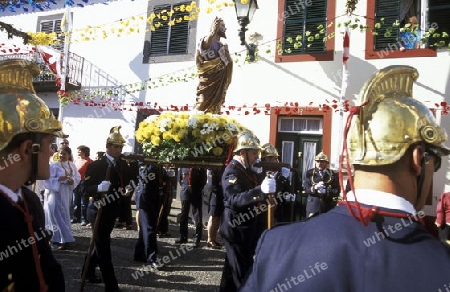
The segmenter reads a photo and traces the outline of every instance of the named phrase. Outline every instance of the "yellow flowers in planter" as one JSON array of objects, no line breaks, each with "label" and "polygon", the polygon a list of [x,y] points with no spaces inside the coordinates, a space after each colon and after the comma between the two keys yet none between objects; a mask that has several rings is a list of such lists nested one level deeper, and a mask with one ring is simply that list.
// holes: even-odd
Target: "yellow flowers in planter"
[{"label": "yellow flowers in planter", "polygon": [[135,134],[137,141],[143,145],[144,154],[150,156],[154,157],[161,161],[185,160],[188,157],[212,156],[219,157],[226,154],[229,144],[232,143],[234,136],[246,128],[241,125],[233,119],[225,116],[195,111],[189,112],[175,112],[167,111],[157,115],[152,115],[140,123],[138,129]]}]

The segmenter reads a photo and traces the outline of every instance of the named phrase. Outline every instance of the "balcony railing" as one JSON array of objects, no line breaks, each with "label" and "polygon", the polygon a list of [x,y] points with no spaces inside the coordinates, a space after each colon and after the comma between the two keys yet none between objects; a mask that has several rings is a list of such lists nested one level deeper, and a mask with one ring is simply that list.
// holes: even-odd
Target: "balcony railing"
[{"label": "balcony railing", "polygon": [[[7,59],[18,58],[35,62],[39,66],[40,70],[40,74],[33,79],[33,85],[36,92],[55,92],[61,89],[56,84],[57,77],[50,69],[41,57],[39,53],[32,54],[14,54],[0,55],[0,60]],[[66,91],[71,90],[76,90],[81,88],[81,84],[84,60],[82,57],[73,53],[69,52],[68,64],[66,80],[65,87]]]}]

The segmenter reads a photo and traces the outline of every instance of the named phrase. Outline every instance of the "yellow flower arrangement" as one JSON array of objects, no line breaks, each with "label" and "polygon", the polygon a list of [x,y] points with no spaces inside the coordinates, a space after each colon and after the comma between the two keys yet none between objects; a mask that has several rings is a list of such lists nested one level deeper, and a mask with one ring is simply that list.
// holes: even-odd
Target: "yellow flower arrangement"
[{"label": "yellow flower arrangement", "polygon": [[143,145],[144,154],[156,158],[160,161],[184,160],[188,157],[194,157],[209,156],[220,157],[226,154],[229,144],[233,141],[233,137],[246,128],[233,119],[226,116],[200,112],[175,112],[167,111],[157,115],[150,116],[139,124],[139,127],[135,133],[136,140]]}]

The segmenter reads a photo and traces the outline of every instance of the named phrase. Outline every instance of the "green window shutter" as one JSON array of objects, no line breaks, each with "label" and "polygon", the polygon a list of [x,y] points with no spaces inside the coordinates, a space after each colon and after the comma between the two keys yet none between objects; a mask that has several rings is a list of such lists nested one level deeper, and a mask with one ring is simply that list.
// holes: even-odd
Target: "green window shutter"
[{"label": "green window shutter", "polygon": [[444,0],[429,0],[429,20],[430,26],[433,24],[437,24],[438,26],[436,33],[440,33],[440,37],[434,38],[430,37],[428,44],[432,45],[440,43],[441,47],[442,45],[448,46],[450,39],[448,38],[442,38],[442,32],[447,32],[445,33],[450,34],[450,1]]},{"label": "green window shutter", "polygon": [[57,37],[58,43],[50,46],[54,48],[55,49],[61,51],[63,50],[64,42],[64,35],[62,34],[61,25],[62,21],[63,20],[60,19],[56,20],[46,20],[41,22],[41,24],[40,31],[43,32],[47,33],[51,33],[55,32],[57,35]]},{"label": "green window shutter", "polygon": [[[156,18],[155,21],[160,23],[163,25],[158,27],[153,31],[151,32],[150,43],[150,55],[163,55],[167,54],[168,46],[168,38],[169,28],[168,24],[169,20],[164,20],[161,18]],[[154,13],[156,14],[161,13],[165,14],[164,11],[171,12],[171,5],[159,5],[154,7]]]},{"label": "green window shutter", "polygon": [[[158,19],[162,26],[151,32],[150,43],[150,56],[177,54],[186,54],[188,51],[189,25],[189,21],[184,20],[184,17],[190,14],[186,11],[180,11],[177,7],[190,4],[189,2],[185,2],[174,5],[174,12],[170,18],[165,21],[161,19]],[[155,14],[165,10],[169,12],[172,10],[172,5],[167,4],[165,5],[161,5],[155,6],[154,10]],[[173,25],[169,27],[169,21],[178,19],[183,18],[182,22],[177,22]]]},{"label": "green window shutter", "polygon": [[378,35],[374,35],[374,50],[381,50],[392,47],[392,45],[397,43],[399,38],[399,28],[392,27],[392,24],[399,20],[400,10],[400,0],[377,0],[375,10],[375,23],[380,23],[381,27],[377,29]]},{"label": "green window shutter", "polygon": [[[185,11],[181,11],[177,10],[172,17],[172,19],[179,19],[179,18],[183,19],[182,21],[177,23],[171,27],[170,36],[169,50],[168,54],[186,54],[188,49],[189,27],[189,21],[184,20],[184,16],[189,16],[189,12]],[[189,5],[189,2],[180,4]]]},{"label": "green window shutter", "polygon": [[[309,53],[322,53],[326,51],[326,44],[323,40],[323,38],[326,34],[327,4],[328,0],[316,0],[309,6],[299,4],[298,0],[286,0],[285,4],[284,35],[282,44],[283,48],[283,54],[288,55]],[[312,42],[308,41],[307,31],[313,36],[320,32],[318,28],[321,24],[325,30],[323,34],[320,34],[319,38],[313,40]],[[287,41],[291,38],[292,42]]]}]

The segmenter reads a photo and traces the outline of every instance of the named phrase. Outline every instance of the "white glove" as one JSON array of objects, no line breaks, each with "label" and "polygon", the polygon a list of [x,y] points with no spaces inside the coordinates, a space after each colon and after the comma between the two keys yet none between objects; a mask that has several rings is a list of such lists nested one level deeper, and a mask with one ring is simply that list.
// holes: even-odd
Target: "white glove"
[{"label": "white glove", "polygon": [[296,195],[294,194],[286,194],[285,197],[285,201],[288,202],[294,202],[296,198]]},{"label": "white glove", "polygon": [[288,178],[289,178],[290,173],[290,169],[286,168],[287,167],[282,167],[281,169],[281,173],[283,177]]},{"label": "white glove", "polygon": [[320,181],[320,182],[314,185],[314,189],[316,190],[322,188],[324,184],[323,181]]},{"label": "white glove", "polygon": [[276,191],[276,182],[274,178],[272,177],[266,177],[263,181],[261,185],[261,191],[265,194],[275,193]]},{"label": "white glove", "polygon": [[97,192],[107,192],[109,190],[111,183],[112,182],[106,181],[102,181],[97,187]]}]

